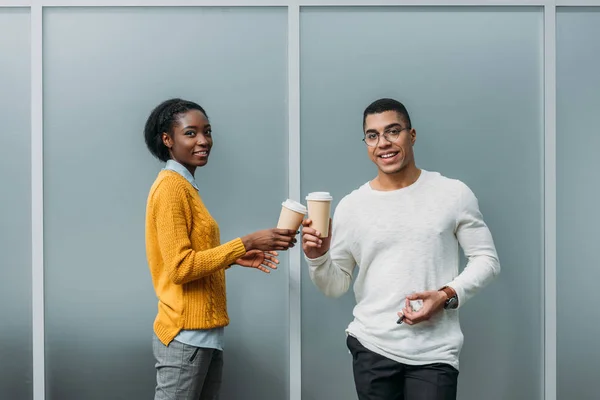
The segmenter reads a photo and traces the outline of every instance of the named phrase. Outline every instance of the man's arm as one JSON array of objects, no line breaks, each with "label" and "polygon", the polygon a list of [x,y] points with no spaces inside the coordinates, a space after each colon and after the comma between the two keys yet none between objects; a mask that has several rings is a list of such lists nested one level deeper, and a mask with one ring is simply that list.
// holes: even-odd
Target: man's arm
[{"label": "man's arm", "polygon": [[481,289],[488,285],[500,272],[501,268],[491,233],[484,221],[478,205],[477,199],[471,190],[463,183],[459,205],[459,210],[457,216],[455,234],[467,260],[467,264],[463,271],[451,282],[446,285],[454,290],[458,298],[458,308],[463,305]]},{"label": "man's arm", "polygon": [[[351,233],[345,227],[344,213],[340,209],[339,204],[330,228],[330,234],[328,238],[318,238],[314,229],[308,227],[310,220],[305,221],[303,232],[303,246],[305,257],[309,267],[309,274],[314,284],[328,297],[339,297],[348,291],[352,280],[352,276],[356,263],[350,251],[348,236]],[[319,247],[316,246],[320,243]]]}]

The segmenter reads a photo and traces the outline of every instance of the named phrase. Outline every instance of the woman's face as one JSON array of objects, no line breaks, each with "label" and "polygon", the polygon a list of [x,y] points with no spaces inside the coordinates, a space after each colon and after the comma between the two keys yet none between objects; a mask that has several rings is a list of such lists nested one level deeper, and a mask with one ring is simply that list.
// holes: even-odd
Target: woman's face
[{"label": "woman's face", "polygon": [[162,139],[164,144],[168,147],[171,158],[186,167],[193,175],[197,167],[201,167],[207,164],[210,152],[213,142],[211,131],[211,127],[207,118],[200,110],[190,110],[177,116],[176,122],[173,126],[171,134],[163,133]]}]

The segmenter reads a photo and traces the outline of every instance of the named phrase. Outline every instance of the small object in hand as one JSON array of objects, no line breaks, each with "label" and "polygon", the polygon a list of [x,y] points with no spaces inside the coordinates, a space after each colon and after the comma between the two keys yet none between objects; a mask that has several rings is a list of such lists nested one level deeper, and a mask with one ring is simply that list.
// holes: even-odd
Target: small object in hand
[{"label": "small object in hand", "polygon": [[403,314],[397,321],[396,323],[398,324],[402,324],[405,317]]},{"label": "small object in hand", "polygon": [[417,312],[423,307],[423,300],[419,299],[415,300],[412,300],[409,302],[411,307],[412,311]]}]

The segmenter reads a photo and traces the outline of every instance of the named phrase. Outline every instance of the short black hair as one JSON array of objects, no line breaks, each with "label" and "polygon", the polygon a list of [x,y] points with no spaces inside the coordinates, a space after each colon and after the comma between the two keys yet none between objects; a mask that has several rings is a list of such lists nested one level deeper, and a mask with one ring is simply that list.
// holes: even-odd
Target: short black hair
[{"label": "short black hair", "polygon": [[364,110],[363,117],[363,128],[364,128],[366,121],[367,116],[373,114],[379,114],[388,111],[394,111],[409,125],[405,128],[411,129],[412,127],[411,120],[408,112],[405,106],[400,102],[394,99],[388,98],[382,98],[373,102]]},{"label": "short black hair", "polygon": [[150,153],[161,161],[165,162],[170,159],[169,149],[164,144],[162,138],[162,134],[166,132],[167,134],[171,135],[171,131],[176,120],[177,116],[191,110],[197,110],[201,112],[208,118],[204,109],[196,103],[178,98],[175,98],[164,101],[153,109],[145,124],[144,133],[145,141]]}]

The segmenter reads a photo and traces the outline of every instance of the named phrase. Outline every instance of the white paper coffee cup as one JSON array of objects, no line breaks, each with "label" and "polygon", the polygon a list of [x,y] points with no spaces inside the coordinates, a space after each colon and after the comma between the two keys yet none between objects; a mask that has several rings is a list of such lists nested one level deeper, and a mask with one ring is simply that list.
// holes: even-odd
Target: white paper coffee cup
[{"label": "white paper coffee cup", "polygon": [[308,217],[312,220],[311,227],[321,233],[321,237],[324,238],[329,236],[329,224],[331,207],[332,197],[329,192],[312,192],[307,195],[306,198],[308,209]]},{"label": "white paper coffee cup", "polygon": [[276,228],[283,229],[289,229],[297,231],[301,225],[302,221],[307,213],[307,208],[302,204],[290,199],[283,202],[278,223]]}]

